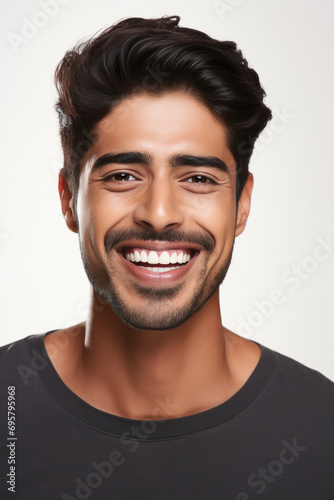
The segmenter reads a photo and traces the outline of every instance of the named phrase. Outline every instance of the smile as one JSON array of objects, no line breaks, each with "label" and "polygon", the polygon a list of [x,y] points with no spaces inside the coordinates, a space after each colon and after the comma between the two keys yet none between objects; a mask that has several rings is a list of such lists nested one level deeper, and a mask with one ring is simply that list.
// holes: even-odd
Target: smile
[{"label": "smile", "polygon": [[123,247],[121,252],[123,257],[130,263],[136,266],[137,269],[142,268],[146,272],[157,274],[171,273],[171,271],[176,271],[185,266],[200,252],[198,250],[186,248],[171,248],[160,250],[156,250],[139,247]]}]

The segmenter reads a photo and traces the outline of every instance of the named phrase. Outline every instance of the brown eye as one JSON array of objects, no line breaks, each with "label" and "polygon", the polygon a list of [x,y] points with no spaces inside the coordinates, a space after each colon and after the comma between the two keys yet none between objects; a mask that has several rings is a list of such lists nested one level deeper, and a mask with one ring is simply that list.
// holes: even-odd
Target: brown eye
[{"label": "brown eye", "polygon": [[213,181],[207,177],[202,175],[196,175],[187,179],[187,181],[194,183],[200,184],[209,183],[214,183],[214,181]]},{"label": "brown eye", "polygon": [[131,175],[131,174],[124,172],[119,172],[106,177],[107,178],[104,178],[105,181],[112,180],[119,182],[135,180],[134,176]]}]

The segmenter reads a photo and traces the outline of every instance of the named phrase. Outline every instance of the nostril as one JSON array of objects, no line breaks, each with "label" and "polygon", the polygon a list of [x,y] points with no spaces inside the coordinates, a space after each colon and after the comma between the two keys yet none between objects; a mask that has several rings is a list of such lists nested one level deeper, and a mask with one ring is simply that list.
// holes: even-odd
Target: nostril
[{"label": "nostril", "polygon": [[141,222],[145,225],[151,228],[155,227],[152,225],[154,224],[152,224],[149,222],[145,220],[141,220],[140,222]]}]

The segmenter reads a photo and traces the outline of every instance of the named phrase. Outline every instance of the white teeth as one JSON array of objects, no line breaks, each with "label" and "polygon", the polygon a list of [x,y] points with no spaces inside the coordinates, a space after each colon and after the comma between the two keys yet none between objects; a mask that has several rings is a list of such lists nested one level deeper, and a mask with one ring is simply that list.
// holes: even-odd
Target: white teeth
[{"label": "white teeth", "polygon": [[180,264],[184,263],[183,262],[183,252],[182,252],[178,255],[177,260],[177,262]]},{"label": "white teeth", "polygon": [[141,251],[140,256],[140,261],[146,263],[144,262],[148,262],[148,256],[146,252],[145,251]]},{"label": "white teeth", "polygon": [[152,251],[149,252],[148,261],[146,261],[150,264],[158,264],[159,262],[159,258],[157,252],[153,251]]},{"label": "white teeth", "polygon": [[138,266],[141,267],[144,269],[152,271],[152,272],[161,273],[167,272],[176,269],[177,269],[181,266],[170,267],[166,268],[156,267],[152,267]]},{"label": "white teeth", "polygon": [[149,251],[141,250],[143,251],[134,250],[133,252],[127,253],[126,252],[125,256],[128,261],[139,263],[140,262],[152,264],[160,264],[164,265],[175,264],[184,264],[188,262],[191,258],[190,254],[181,252],[178,255],[175,251],[170,255],[167,251],[163,251],[160,255],[155,251]]},{"label": "white teeth", "polygon": [[176,259],[178,259],[177,254],[176,252],[173,252],[170,258],[170,263],[174,264],[177,263],[178,260]]},{"label": "white teeth", "polygon": [[169,255],[167,251],[163,251],[159,258],[159,263],[162,264],[169,264],[171,260]]}]

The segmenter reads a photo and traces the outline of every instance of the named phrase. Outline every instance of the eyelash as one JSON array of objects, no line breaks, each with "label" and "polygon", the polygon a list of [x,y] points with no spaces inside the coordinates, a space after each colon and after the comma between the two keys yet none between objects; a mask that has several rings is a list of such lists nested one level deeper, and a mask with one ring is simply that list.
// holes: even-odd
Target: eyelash
[{"label": "eyelash", "polygon": [[110,175],[103,178],[104,183],[105,182],[110,181],[120,182],[124,182],[121,180],[115,181],[117,180],[112,178],[118,175],[125,175],[133,177],[133,180],[135,180],[134,176],[133,175],[126,172],[117,172],[115,173]]},{"label": "eyelash", "polygon": [[206,180],[206,182],[202,182],[198,183],[196,182],[192,182],[190,183],[199,184],[219,184],[212,179],[204,175],[200,174],[196,174],[191,176],[186,179],[185,180],[185,181],[189,181],[189,179],[197,178],[201,178]]},{"label": "eyelash", "polygon": [[[209,177],[205,175],[201,174],[195,174],[183,180],[183,182],[188,182],[192,184],[210,184],[217,185],[218,183]],[[104,178],[103,179],[104,182],[112,181],[121,183],[122,182],[129,182],[129,180],[126,180],[128,181],[112,179],[116,176],[129,176],[134,178],[130,181],[136,180],[134,176],[132,174],[125,172],[116,172],[116,173],[109,175]],[[206,182],[196,182],[190,181],[190,179],[194,179],[195,178],[200,178]]]}]

